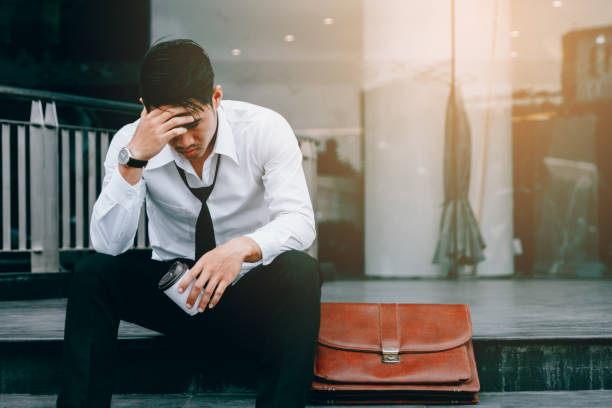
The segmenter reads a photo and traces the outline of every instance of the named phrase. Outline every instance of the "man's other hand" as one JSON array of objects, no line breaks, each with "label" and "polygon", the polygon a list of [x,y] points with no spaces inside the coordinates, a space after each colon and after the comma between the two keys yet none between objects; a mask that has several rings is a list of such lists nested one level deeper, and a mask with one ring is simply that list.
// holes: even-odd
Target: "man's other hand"
[{"label": "man's other hand", "polygon": [[247,237],[240,237],[231,240],[224,244],[219,246],[203,255],[188,272],[179,285],[178,290],[180,294],[190,285],[191,281],[196,280],[187,299],[187,307],[191,308],[204,287],[203,295],[198,306],[198,312],[203,312],[207,304],[212,308],[218,303],[226,288],[233,282],[240,272],[243,261],[255,262],[261,259],[261,250],[256,242]]}]

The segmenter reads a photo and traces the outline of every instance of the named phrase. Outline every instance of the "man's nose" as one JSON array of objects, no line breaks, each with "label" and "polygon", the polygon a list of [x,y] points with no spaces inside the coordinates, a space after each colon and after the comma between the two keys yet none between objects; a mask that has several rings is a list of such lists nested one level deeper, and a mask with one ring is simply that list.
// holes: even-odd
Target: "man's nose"
[{"label": "man's nose", "polygon": [[177,142],[177,146],[183,149],[185,149],[190,146],[194,144],[195,140],[195,139],[189,130],[187,132],[179,136],[178,137]]}]

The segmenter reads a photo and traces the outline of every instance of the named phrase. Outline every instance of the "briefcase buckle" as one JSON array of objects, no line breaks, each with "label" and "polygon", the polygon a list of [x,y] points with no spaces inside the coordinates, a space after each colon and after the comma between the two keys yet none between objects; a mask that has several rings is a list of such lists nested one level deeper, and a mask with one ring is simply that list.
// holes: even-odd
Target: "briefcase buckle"
[{"label": "briefcase buckle", "polygon": [[385,363],[398,363],[400,362],[399,351],[398,349],[383,349],[382,353],[382,362]]}]

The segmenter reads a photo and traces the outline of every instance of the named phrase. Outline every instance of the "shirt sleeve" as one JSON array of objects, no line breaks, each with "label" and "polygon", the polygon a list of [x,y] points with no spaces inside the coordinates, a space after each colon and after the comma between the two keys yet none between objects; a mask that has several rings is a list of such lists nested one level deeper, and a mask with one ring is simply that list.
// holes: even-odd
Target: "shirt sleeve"
[{"label": "shirt sleeve", "polygon": [[302,154],[294,133],[287,121],[279,114],[272,111],[269,117],[257,138],[258,146],[255,147],[255,158],[263,168],[264,199],[268,207],[271,221],[247,236],[254,240],[262,250],[262,264],[268,265],[281,253],[290,250],[305,250],[311,246],[316,236],[313,209],[306,182],[302,165]]},{"label": "shirt sleeve", "polygon": [[142,177],[136,185],[129,184],[119,172],[117,159],[119,150],[126,145],[133,134],[134,128],[129,125],[120,130],[113,139],[109,147],[104,164],[105,174],[101,193],[94,205],[90,225],[90,235],[93,248],[98,252],[111,255],[117,255],[124,252],[132,246],[137,229],[141,208],[143,204],[146,191],[145,183]]}]

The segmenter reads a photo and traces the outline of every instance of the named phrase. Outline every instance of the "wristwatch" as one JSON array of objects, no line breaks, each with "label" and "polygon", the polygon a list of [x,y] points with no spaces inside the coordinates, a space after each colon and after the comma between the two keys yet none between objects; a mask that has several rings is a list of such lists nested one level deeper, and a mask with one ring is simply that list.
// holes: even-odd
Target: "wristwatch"
[{"label": "wristwatch", "polygon": [[144,167],[149,162],[146,160],[139,160],[134,158],[127,147],[122,147],[119,152],[118,157],[118,163],[127,166],[131,167],[140,168]]}]

